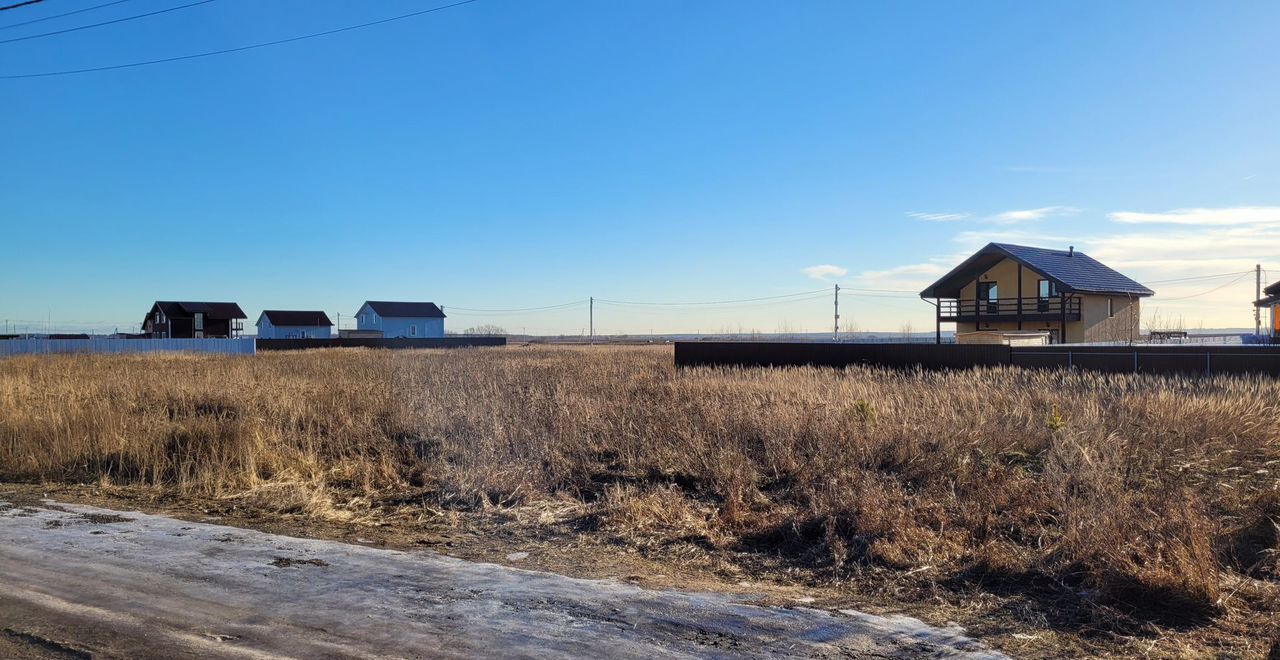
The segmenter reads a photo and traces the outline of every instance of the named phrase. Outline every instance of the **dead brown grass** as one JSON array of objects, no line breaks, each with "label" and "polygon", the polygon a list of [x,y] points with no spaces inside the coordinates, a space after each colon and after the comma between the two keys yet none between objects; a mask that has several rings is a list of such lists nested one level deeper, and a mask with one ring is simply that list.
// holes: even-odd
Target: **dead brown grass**
[{"label": "dead brown grass", "polygon": [[337,350],[244,357],[158,356],[27,357],[0,361],[0,472],[5,479],[152,485],[212,497],[237,497],[254,507],[336,520],[375,514],[371,502],[399,492],[434,510],[469,511],[569,499],[584,528],[633,544],[695,543],[715,551],[756,554],[820,580],[903,583],[904,577],[955,594],[1015,594],[1041,624],[1074,635],[1186,634],[1237,652],[1266,652],[1268,626],[1280,615],[1280,383],[1261,378],[1184,379],[1002,369],[946,373],[906,373],[866,369],[672,369],[670,350],[645,348],[512,348],[437,352]]}]

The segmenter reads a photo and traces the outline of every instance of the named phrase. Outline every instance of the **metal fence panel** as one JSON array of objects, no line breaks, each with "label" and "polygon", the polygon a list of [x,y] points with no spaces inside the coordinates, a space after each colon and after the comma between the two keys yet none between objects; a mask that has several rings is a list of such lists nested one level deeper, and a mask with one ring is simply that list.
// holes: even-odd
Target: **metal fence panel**
[{"label": "metal fence panel", "polygon": [[0,356],[60,353],[118,353],[181,352],[194,352],[239,355],[253,355],[255,351],[254,338],[210,339],[132,339],[96,337],[87,339],[16,339],[0,340]]},{"label": "metal fence panel", "polygon": [[316,349],[323,348],[358,348],[414,349],[506,346],[507,341],[505,337],[445,337],[443,338],[340,338],[318,339],[257,339],[257,348],[263,351]]},{"label": "metal fence panel", "polygon": [[843,344],[834,343],[718,342],[675,342],[675,366],[845,366],[859,364],[897,368],[962,369],[982,366],[1011,365],[1028,368],[1057,368],[1080,369],[1110,373],[1194,374],[1262,374],[1280,377],[1280,346],[1181,345],[1177,346],[1083,346],[1061,345],[1029,347],[1012,347],[1000,345]]},{"label": "metal fence panel", "polygon": [[822,366],[841,367],[858,364],[896,368],[957,369],[1008,364],[1010,360],[1010,347],[1002,345],[965,345],[823,343],[739,342],[675,342],[675,366]]},{"label": "metal fence panel", "polygon": [[1011,352],[1011,363],[1016,366],[1035,368],[1077,368],[1119,373],[1196,374],[1263,374],[1280,377],[1280,347],[1265,345],[1240,345],[1080,346],[1058,345],[1046,347],[1016,347]]}]

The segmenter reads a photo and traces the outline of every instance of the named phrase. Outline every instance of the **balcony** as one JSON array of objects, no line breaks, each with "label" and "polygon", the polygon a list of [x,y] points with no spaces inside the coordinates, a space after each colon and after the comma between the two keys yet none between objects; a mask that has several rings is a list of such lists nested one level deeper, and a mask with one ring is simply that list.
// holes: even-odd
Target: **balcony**
[{"label": "balcony", "polygon": [[942,322],[960,322],[969,323],[980,322],[1057,321],[1079,321],[1081,317],[1081,298],[1047,298],[1025,297],[1023,298],[997,298],[982,300],[966,300],[944,299],[939,302],[938,311],[938,319]]}]

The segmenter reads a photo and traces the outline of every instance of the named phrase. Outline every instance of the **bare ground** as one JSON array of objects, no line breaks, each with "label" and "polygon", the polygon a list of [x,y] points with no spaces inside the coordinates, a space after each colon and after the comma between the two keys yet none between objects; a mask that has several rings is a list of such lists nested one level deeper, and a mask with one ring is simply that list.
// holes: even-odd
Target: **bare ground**
[{"label": "bare ground", "polygon": [[293,537],[133,512],[121,512],[6,495],[10,503],[0,514],[0,576],[7,587],[0,597],[5,649],[21,657],[253,657],[763,657],[998,657],[955,629],[933,628],[909,617],[879,617],[847,609],[835,612],[808,606],[776,607],[744,594],[647,589],[618,580],[588,580],[451,558],[423,551],[404,552],[355,544]]},{"label": "bare ground", "polygon": [[[904,578],[897,587],[884,588],[885,575],[866,576],[865,581],[814,582],[809,571],[790,567],[785,557],[767,558],[754,551],[731,554],[699,547],[698,543],[637,547],[629,540],[616,540],[564,517],[552,505],[532,506],[464,514],[423,515],[420,503],[398,508],[389,502],[380,523],[334,522],[257,510],[237,499],[183,498],[162,489],[58,484],[0,483],[0,500],[37,511],[45,498],[122,510],[139,510],[189,521],[237,527],[300,538],[326,539],[378,549],[429,550],[447,556],[590,579],[612,580],[645,588],[693,590],[747,597],[760,606],[816,608],[831,611],[846,609],[885,615],[907,615],[939,627],[959,626],[990,648],[1021,657],[1195,657],[1214,640],[1159,635],[1120,637],[1105,629],[1082,632],[1076,621],[1055,621],[1038,616],[1021,587],[1002,596],[998,585],[973,584],[968,590],[925,590]],[[60,636],[18,628],[0,639],[0,657],[53,658],[75,657],[81,647],[59,642]],[[1236,648],[1222,657],[1274,658],[1274,648],[1267,639],[1259,639],[1256,648]],[[565,511],[578,508],[567,502]]]}]

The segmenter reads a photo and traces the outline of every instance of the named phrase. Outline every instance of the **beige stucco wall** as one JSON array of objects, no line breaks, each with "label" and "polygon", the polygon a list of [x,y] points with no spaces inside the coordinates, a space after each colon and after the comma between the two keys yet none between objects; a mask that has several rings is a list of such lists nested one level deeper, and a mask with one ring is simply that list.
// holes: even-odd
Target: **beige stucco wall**
[{"label": "beige stucco wall", "polygon": [[[1137,339],[1140,315],[1140,299],[1123,296],[1080,295],[1081,301],[1081,322],[1073,324],[1069,323],[1067,342],[1077,342],[1127,341]],[[1114,316],[1107,317],[1107,298],[1112,300]],[[1073,333],[1073,325],[1079,329]]]},{"label": "beige stucco wall", "polygon": [[[1081,301],[1081,320],[1067,322],[1066,342],[1128,341],[1137,338],[1140,318],[1140,299],[1124,296],[1108,296],[1075,294]],[[980,276],[980,281],[997,283],[997,295],[1002,298],[1013,298],[1017,289],[1019,264],[1006,258]],[[1016,322],[982,323],[958,323],[957,332],[991,330],[1009,331],[1016,330],[1059,330],[1060,321],[1024,321],[1020,329]],[[1033,298],[1038,296],[1038,281],[1044,277],[1028,268],[1022,267],[1022,286],[1018,297]],[[976,282],[970,282],[961,290],[961,300],[973,300],[976,294]],[[1113,300],[1114,317],[1107,317],[1106,301],[1108,297]]]},{"label": "beige stucco wall", "polygon": [[[1005,258],[980,276],[982,282],[996,282],[998,296],[1003,298],[1024,297],[1034,297],[1038,295],[1038,280],[1044,278],[1039,274],[1024,267],[1022,271],[1022,288],[1020,294],[1014,294],[1017,289],[1019,263]],[[976,282],[971,282],[962,289],[961,300],[973,300],[976,294]]]}]

